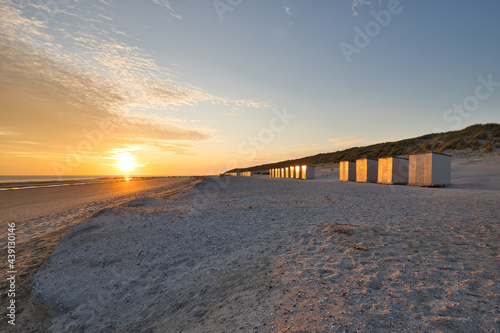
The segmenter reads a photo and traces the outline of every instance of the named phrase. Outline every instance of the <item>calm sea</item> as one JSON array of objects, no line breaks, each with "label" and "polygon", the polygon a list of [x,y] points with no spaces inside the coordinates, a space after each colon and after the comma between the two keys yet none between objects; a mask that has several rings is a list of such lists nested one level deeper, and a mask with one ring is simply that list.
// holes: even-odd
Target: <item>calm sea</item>
[{"label": "calm sea", "polygon": [[[123,176],[60,176],[62,177],[54,176],[0,176],[0,191],[27,189],[50,187],[72,186],[96,183],[134,180],[156,178],[165,178],[178,177],[176,176],[133,176],[129,177]],[[189,177],[187,176],[179,176],[182,177]]]},{"label": "calm sea", "polygon": [[106,181],[113,178],[117,178],[119,177],[105,176],[60,176],[62,177],[54,176],[0,176],[0,191],[16,190],[49,187],[57,187],[73,185],[79,185],[102,181]]},{"label": "calm sea", "polygon": [[55,182],[60,181],[81,180],[88,180],[106,178],[114,178],[110,176],[0,176],[0,183],[15,183],[38,182]]}]

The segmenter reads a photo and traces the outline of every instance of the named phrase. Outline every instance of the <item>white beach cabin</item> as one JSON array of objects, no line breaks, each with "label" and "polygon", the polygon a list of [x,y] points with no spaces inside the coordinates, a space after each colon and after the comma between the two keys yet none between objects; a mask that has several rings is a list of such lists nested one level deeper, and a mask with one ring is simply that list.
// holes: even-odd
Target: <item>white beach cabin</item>
[{"label": "white beach cabin", "polygon": [[386,158],[380,158],[378,161],[378,183],[387,184],[407,184],[408,180],[409,160],[405,158],[397,157],[390,157]]},{"label": "white beach cabin", "polygon": [[366,158],[356,160],[356,182],[377,182],[378,178],[378,160]]},{"label": "white beach cabin", "polygon": [[302,179],[314,179],[315,177],[315,167],[305,165],[303,166],[302,167]]},{"label": "white beach cabin", "polygon": [[284,178],[285,176],[285,170],[286,169],[282,168],[280,170],[280,178]]},{"label": "white beach cabin", "polygon": [[294,166],[290,166],[289,169],[289,178],[293,178],[291,179],[295,178],[295,168]]},{"label": "white beach cabin", "polygon": [[409,177],[408,184],[411,185],[436,186],[443,186],[451,184],[451,155],[431,152],[423,154],[410,155],[409,160]]},{"label": "white beach cabin", "polygon": [[356,181],[356,164],[355,162],[345,161],[341,161],[340,164],[340,169],[339,180],[342,181]]},{"label": "white beach cabin", "polygon": [[302,179],[302,167],[300,166],[295,166],[295,171],[294,176],[295,174],[295,179]]}]

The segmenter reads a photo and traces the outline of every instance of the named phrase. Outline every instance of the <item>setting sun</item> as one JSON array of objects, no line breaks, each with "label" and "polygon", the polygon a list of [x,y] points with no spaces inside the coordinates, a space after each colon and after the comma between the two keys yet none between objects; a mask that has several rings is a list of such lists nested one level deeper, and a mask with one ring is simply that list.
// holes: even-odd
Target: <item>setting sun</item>
[{"label": "setting sun", "polygon": [[131,153],[125,152],[126,153],[121,153],[116,156],[117,162],[117,167],[121,170],[125,172],[129,172],[133,170],[137,166],[135,161],[135,157]]}]

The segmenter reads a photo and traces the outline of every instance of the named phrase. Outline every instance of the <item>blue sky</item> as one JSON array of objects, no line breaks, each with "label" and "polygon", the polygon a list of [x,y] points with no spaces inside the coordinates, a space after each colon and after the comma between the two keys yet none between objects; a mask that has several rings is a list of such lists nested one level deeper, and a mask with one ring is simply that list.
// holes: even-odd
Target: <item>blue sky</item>
[{"label": "blue sky", "polygon": [[[137,162],[136,174],[204,174],[224,171],[233,166],[242,167],[294,158],[368,144],[463,128],[474,123],[499,122],[500,91],[500,1],[348,0],[326,1],[175,0],[125,1],[95,0],[51,0],[42,5],[36,2],[0,0],[0,34],[2,47],[0,109],[3,121],[0,125],[1,152],[0,174],[112,174],[117,172],[114,162],[119,151],[133,154]],[[290,114],[283,123],[277,115]],[[108,125],[105,130],[99,126],[104,120]],[[346,48],[357,51],[346,55]]]}]

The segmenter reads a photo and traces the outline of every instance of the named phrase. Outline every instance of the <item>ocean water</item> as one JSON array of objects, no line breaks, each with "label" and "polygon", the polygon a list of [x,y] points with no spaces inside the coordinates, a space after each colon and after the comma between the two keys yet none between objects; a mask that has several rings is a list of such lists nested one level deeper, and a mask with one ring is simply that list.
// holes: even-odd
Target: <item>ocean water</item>
[{"label": "ocean water", "polygon": [[123,179],[125,177],[101,176],[62,176],[60,177],[56,176],[0,176],[0,191],[18,190],[49,187],[56,187],[80,185],[87,184],[91,182],[109,181],[109,179],[119,178]]},{"label": "ocean water", "polygon": [[51,182],[81,180],[89,180],[105,178],[114,178],[111,176],[50,176],[52,175],[36,176],[31,175],[29,176],[0,176],[0,184],[11,183],[15,183],[38,182]]}]

